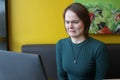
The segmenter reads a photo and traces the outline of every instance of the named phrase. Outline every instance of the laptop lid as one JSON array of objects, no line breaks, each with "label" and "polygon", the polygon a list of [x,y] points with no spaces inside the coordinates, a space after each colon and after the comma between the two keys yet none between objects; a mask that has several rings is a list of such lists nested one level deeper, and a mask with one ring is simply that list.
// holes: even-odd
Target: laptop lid
[{"label": "laptop lid", "polygon": [[32,54],[20,53],[15,52],[7,51],[0,50],[0,80],[47,80],[47,79],[44,69],[40,56],[36,54]]}]

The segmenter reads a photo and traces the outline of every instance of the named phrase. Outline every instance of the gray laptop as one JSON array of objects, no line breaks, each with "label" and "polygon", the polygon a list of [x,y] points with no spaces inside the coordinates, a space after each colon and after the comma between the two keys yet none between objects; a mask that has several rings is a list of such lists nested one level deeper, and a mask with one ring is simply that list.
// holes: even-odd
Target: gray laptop
[{"label": "gray laptop", "polygon": [[15,52],[7,51],[0,50],[0,80],[47,80],[47,79],[44,69],[40,56],[36,54],[32,54],[20,53]]}]

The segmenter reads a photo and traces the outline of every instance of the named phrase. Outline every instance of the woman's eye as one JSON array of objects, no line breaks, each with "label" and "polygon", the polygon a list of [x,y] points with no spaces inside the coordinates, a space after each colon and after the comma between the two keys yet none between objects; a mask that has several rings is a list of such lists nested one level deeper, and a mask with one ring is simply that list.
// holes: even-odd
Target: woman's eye
[{"label": "woman's eye", "polygon": [[70,24],[68,23],[74,24],[78,24],[79,23],[78,19],[77,21],[65,21],[66,24]]},{"label": "woman's eye", "polygon": [[69,21],[65,21],[65,23],[69,24]]},{"label": "woman's eye", "polygon": [[75,22],[73,23],[77,23],[79,22]]}]

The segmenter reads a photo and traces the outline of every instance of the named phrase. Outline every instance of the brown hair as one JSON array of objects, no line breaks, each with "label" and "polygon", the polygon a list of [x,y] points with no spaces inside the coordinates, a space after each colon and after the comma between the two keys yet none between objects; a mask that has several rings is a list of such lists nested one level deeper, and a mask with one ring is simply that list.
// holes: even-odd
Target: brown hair
[{"label": "brown hair", "polygon": [[64,11],[63,16],[65,20],[65,14],[67,10],[70,10],[74,12],[75,14],[76,12],[76,14],[83,22],[85,26],[84,31],[84,35],[87,39],[88,37],[88,33],[91,21],[90,23],[90,20],[89,13],[86,7],[79,3],[73,3],[67,7]]}]

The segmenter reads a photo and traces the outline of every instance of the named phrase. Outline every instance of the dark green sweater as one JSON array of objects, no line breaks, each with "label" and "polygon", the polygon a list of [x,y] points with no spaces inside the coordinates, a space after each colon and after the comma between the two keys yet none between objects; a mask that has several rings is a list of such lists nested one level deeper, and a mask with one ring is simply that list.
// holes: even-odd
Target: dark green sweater
[{"label": "dark green sweater", "polygon": [[[107,70],[108,64],[108,56],[106,47],[105,47],[104,43],[101,42],[97,40],[90,37],[88,39],[83,42],[79,44],[76,44],[72,43],[71,39],[70,38],[66,38],[59,41],[56,46],[56,53],[57,69],[58,80],[102,80],[105,76]],[[75,60],[78,62],[74,63],[74,61]]]}]

